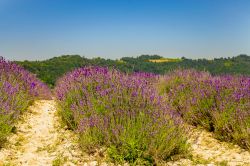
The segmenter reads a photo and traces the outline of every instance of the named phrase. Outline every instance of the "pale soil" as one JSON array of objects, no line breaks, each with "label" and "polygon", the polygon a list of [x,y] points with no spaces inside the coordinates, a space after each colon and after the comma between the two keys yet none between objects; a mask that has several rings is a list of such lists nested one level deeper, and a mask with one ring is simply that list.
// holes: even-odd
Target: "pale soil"
[{"label": "pale soil", "polygon": [[191,145],[191,153],[192,157],[189,158],[191,159],[182,159],[178,161],[174,162],[169,162],[168,165],[179,165],[183,166],[188,165],[186,166],[193,165],[210,165],[208,166],[218,165],[227,166],[225,165],[232,166],[250,166],[250,153],[236,145],[230,144],[232,143],[223,142],[219,141],[213,137],[212,133],[206,131],[202,129],[192,129],[193,132],[191,137],[190,137],[189,141]]},{"label": "pale soil", "polygon": [[40,166],[53,165],[96,165],[98,161],[91,160],[90,156],[83,155],[77,143],[77,137],[73,132],[62,127],[60,123],[60,119],[57,114],[56,109],[56,103],[52,100],[41,100],[35,102],[22,117],[16,126],[17,129],[16,134],[12,134],[9,138],[4,148],[0,150],[0,165],[13,165],[17,166],[22,165]]},{"label": "pale soil", "polygon": [[[13,165],[17,166],[22,165],[40,166],[53,165],[82,165],[86,166],[103,165],[109,165],[102,161],[103,159],[97,156],[91,156],[82,153],[78,144],[76,134],[72,131],[67,129],[61,125],[59,116],[57,114],[55,101],[51,100],[41,100],[35,102],[22,117],[22,118],[16,125],[17,131],[9,137],[5,147],[0,150],[0,165]],[[229,143],[221,142],[213,138],[212,134],[201,129],[192,129],[193,133],[189,140],[191,147],[190,157],[186,159],[181,159],[174,162],[169,162],[163,165],[178,165],[182,166],[197,165],[226,165],[235,166],[250,165],[250,153],[235,145]]]}]

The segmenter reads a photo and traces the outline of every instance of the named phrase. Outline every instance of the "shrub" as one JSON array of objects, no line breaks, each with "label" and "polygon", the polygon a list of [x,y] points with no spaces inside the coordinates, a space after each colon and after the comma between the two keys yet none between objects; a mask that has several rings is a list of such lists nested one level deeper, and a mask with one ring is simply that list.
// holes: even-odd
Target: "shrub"
[{"label": "shrub", "polygon": [[91,153],[98,149],[105,148],[107,153],[112,160],[119,162],[126,161],[132,163],[139,164],[148,164],[168,159],[170,157],[177,154],[183,154],[187,149],[186,137],[184,136],[185,132],[182,121],[178,115],[174,113],[173,109],[164,102],[162,97],[159,96],[153,86],[157,76],[145,73],[137,73],[130,75],[123,74],[115,70],[108,70],[107,68],[91,67],[78,69],[66,75],[58,81],[55,91],[63,118],[71,128],[77,131],[80,135],[80,143],[83,149]]},{"label": "shrub", "polygon": [[50,96],[49,89],[42,83],[36,79],[34,75],[31,74],[19,66],[13,63],[5,61],[4,59],[0,57],[0,147],[6,139],[6,138],[13,128],[14,122],[19,116],[29,106],[33,100],[43,98],[49,98]]},{"label": "shrub", "polygon": [[250,136],[250,78],[241,76],[228,76],[230,75],[212,77],[209,73],[203,72],[198,72],[194,70],[178,70],[161,78],[160,89],[160,93],[164,94],[169,103],[175,108],[186,121],[194,125],[200,125],[210,131],[213,131],[219,139],[227,141],[232,141],[249,150]]}]

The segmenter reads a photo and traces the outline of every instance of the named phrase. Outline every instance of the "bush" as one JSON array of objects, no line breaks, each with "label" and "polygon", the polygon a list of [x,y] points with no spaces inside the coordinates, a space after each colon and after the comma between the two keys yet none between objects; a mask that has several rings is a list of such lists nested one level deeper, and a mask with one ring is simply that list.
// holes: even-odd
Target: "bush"
[{"label": "bush", "polygon": [[130,75],[123,74],[115,70],[108,70],[107,68],[91,67],[78,69],[66,75],[58,81],[55,91],[63,118],[71,128],[77,131],[80,135],[80,143],[84,150],[92,153],[99,149],[104,148],[111,159],[118,162],[122,162],[126,161],[132,163],[139,164],[150,164],[167,159],[174,155],[185,153],[188,147],[186,140],[184,126],[180,118],[166,102],[158,94],[153,86],[158,77],[151,74],[141,73]]},{"label": "bush", "polygon": [[10,62],[5,61],[4,59],[0,57],[0,146],[2,146],[8,135],[11,131],[13,127],[15,121],[26,108],[31,104],[33,100],[43,98],[49,98],[50,96],[49,89],[42,83],[36,79],[34,75],[31,74],[22,68],[15,64]]},{"label": "bush", "polygon": [[250,78],[241,76],[220,76],[212,77],[209,73],[203,72],[198,72],[194,70],[178,70],[161,78],[160,89],[160,93],[164,94],[169,103],[175,108],[186,121],[194,125],[200,125],[210,131],[213,131],[219,139],[227,141],[232,141],[245,148],[250,149]]}]

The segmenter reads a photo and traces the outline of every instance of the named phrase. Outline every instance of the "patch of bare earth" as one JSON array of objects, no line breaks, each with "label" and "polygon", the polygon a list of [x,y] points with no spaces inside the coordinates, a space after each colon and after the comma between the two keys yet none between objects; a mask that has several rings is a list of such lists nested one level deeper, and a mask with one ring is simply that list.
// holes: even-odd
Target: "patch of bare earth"
[{"label": "patch of bare earth", "polygon": [[189,140],[189,142],[191,145],[191,155],[190,159],[181,159],[177,161],[173,162],[168,162],[167,166],[168,165],[176,166],[178,165],[183,166],[196,165],[221,166],[250,166],[250,153],[236,145],[230,144],[232,143],[222,142],[214,138],[212,133],[206,131],[202,129],[192,129],[192,135]]},{"label": "patch of bare earth", "polygon": [[33,166],[58,165],[97,165],[99,162],[90,157],[85,154],[82,154],[80,148],[77,143],[77,136],[73,132],[62,127],[59,116],[57,114],[56,107],[56,103],[52,100],[41,100],[35,102],[22,117],[22,119],[17,123],[16,128],[16,133],[11,135],[8,139],[8,141],[4,147],[0,151],[0,165],[29,165]]}]

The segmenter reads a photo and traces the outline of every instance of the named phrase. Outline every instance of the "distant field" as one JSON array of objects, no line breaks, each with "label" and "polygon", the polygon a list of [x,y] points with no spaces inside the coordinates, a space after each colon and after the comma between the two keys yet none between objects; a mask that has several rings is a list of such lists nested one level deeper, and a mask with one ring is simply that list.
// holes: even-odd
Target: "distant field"
[{"label": "distant field", "polygon": [[183,61],[181,59],[177,59],[167,58],[161,58],[159,59],[151,59],[147,60],[150,62],[157,63],[172,62],[178,62]]}]

